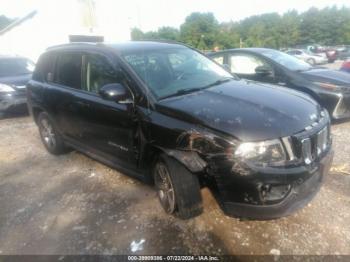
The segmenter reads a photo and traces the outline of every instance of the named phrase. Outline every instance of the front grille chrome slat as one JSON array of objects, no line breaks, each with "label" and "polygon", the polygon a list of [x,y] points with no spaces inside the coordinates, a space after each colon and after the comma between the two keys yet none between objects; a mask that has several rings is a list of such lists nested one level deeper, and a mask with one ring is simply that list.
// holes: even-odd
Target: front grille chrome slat
[{"label": "front grille chrome slat", "polygon": [[328,125],[321,130],[321,131],[306,138],[302,138],[300,141],[301,145],[302,157],[304,161],[307,165],[311,164],[315,159],[315,158],[320,156],[327,148],[329,141],[329,136]]},{"label": "front grille chrome slat", "polygon": [[[331,143],[330,124],[329,113],[324,109],[320,114],[320,118],[308,126],[302,131],[291,136],[289,142],[291,142],[292,152],[293,154],[290,153],[290,148],[286,147],[286,151],[290,156],[294,155],[297,160],[303,161],[306,165],[310,165],[314,161],[322,156],[328,149]],[[288,145],[286,138],[282,138],[283,142]]]},{"label": "front grille chrome slat", "polygon": [[322,129],[317,135],[317,154],[318,156],[326,149],[327,145],[327,139],[328,135],[327,132],[327,128]]},{"label": "front grille chrome slat", "polygon": [[301,141],[302,147],[302,156],[306,165],[311,164],[313,159],[312,153],[311,140],[310,138],[306,138]]}]

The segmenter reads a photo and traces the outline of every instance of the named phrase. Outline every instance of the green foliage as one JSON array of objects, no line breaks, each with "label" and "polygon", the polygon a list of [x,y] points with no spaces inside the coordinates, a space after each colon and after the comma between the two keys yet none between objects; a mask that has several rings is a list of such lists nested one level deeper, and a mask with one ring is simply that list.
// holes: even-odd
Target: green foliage
[{"label": "green foliage", "polygon": [[213,47],[215,42],[216,42],[220,27],[218,22],[212,13],[201,13],[195,12],[197,13],[193,13],[186,18],[185,23],[181,25],[180,30],[180,37],[182,41],[192,46],[202,50],[205,50]]},{"label": "green foliage", "polygon": [[244,47],[259,47],[282,48],[290,47],[303,44],[312,44],[316,43],[326,45],[331,45],[350,44],[350,8],[345,7],[339,8],[335,6],[322,9],[312,8],[301,14],[294,10],[289,11],[280,16],[278,13],[269,13],[260,15],[252,16],[238,22],[225,22],[220,24],[212,13],[200,13],[196,12],[191,14],[186,18],[184,23],[180,26],[180,30],[170,27],[163,27],[158,30],[144,33],[140,30],[136,28],[132,29],[131,36],[132,40],[149,39],[164,39],[180,41],[202,50],[214,49],[215,48],[225,49],[239,47],[242,39]]},{"label": "green foliage", "polygon": [[158,32],[158,37],[161,39],[173,40],[175,41],[179,40],[180,34],[179,30],[175,28],[169,27],[161,27],[160,29],[159,27],[157,34]]},{"label": "green foliage", "polygon": [[142,40],[144,38],[144,34],[140,29],[136,28],[132,28],[131,31],[131,39],[134,40]]}]

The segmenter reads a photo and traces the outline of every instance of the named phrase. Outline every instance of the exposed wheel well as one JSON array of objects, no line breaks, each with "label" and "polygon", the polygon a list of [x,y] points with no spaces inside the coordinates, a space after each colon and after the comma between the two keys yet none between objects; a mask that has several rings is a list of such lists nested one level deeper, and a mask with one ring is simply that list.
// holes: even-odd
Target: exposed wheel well
[{"label": "exposed wheel well", "polygon": [[154,184],[154,182],[152,172],[152,168],[153,168],[158,157],[161,153],[164,153],[161,149],[151,145],[146,145],[142,154],[141,165],[142,167],[148,170],[147,173],[147,181],[152,184]]},{"label": "exposed wheel well", "polygon": [[41,112],[44,112],[44,110],[42,110],[42,109],[38,107],[35,107],[31,110],[33,110],[33,117],[36,124],[38,123],[37,120],[38,122],[38,117]]}]

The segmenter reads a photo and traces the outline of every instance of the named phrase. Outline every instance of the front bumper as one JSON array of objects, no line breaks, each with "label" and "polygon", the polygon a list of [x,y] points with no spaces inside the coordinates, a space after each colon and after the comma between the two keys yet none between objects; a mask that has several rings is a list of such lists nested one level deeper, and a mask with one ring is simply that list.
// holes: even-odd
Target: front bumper
[{"label": "front bumper", "polygon": [[18,91],[9,93],[1,94],[0,95],[0,113],[3,113],[21,107],[25,108],[27,101],[26,94],[25,92],[21,92]]},{"label": "front bumper", "polygon": [[[333,157],[333,151],[330,149],[320,160],[307,167],[302,167],[281,169],[276,172],[269,171],[265,173],[262,170],[256,173],[244,174],[237,178],[237,175],[230,174],[231,178],[225,177],[226,182],[222,180],[222,176],[217,177],[217,185],[222,206],[225,213],[232,216],[253,219],[272,219],[288,215],[301,208],[307,204],[316,194],[319,190],[325,177],[329,172]],[[275,199],[271,201],[260,201],[265,198],[263,194],[265,185],[270,185],[274,190],[274,195]]]}]

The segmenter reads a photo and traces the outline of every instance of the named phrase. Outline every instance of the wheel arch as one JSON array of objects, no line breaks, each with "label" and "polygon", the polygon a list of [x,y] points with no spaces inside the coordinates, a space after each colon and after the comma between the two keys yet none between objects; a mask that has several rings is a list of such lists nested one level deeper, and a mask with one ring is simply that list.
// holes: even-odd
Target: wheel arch
[{"label": "wheel arch", "polygon": [[40,114],[41,113],[46,111],[42,108],[37,106],[34,106],[32,109],[33,118],[36,124],[38,124],[38,118]]},{"label": "wheel arch", "polygon": [[147,175],[149,180],[150,178],[153,183],[153,179],[151,174],[152,168],[157,160],[160,154],[164,154],[169,157],[175,160],[185,167],[189,171],[192,173],[198,173],[202,171],[206,168],[207,164],[198,154],[197,152],[165,148],[157,145],[147,144],[144,149],[141,160],[141,167],[146,167],[147,165],[149,171]]}]

